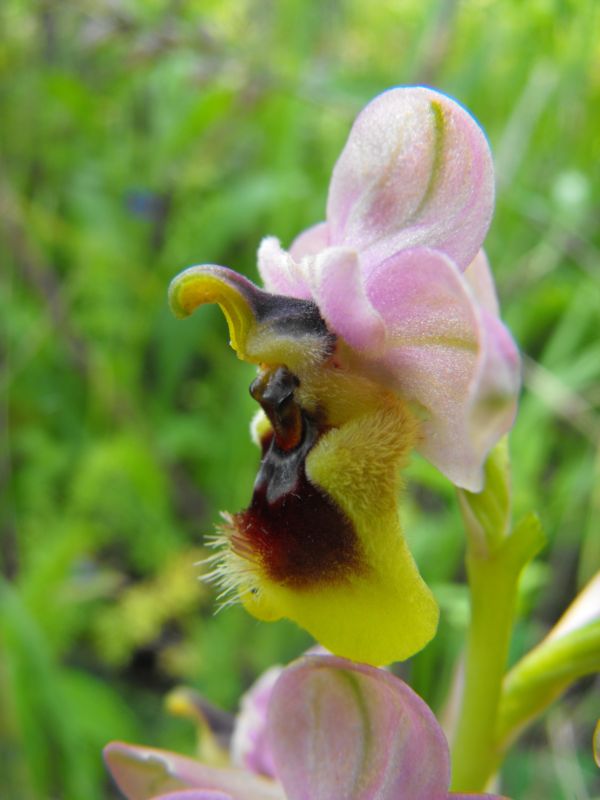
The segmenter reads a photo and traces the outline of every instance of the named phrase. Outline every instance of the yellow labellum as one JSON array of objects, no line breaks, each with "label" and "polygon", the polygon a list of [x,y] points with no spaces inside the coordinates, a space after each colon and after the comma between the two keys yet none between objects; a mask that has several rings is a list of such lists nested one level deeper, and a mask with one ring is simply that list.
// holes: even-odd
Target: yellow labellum
[{"label": "yellow labellum", "polygon": [[404,465],[418,435],[417,421],[404,407],[387,397],[388,405],[363,415],[325,434],[306,459],[307,478],[331,497],[352,521],[361,545],[363,556],[362,568],[338,581],[318,583],[305,589],[293,589],[273,583],[257,573],[258,594],[244,594],[242,600],[247,609],[257,617],[270,620],[283,616],[290,618],[306,629],[325,647],[338,655],[375,665],[380,665],[407,658],[425,646],[435,633],[439,614],[436,602],[420,575],[403,537],[397,512],[398,468]]}]

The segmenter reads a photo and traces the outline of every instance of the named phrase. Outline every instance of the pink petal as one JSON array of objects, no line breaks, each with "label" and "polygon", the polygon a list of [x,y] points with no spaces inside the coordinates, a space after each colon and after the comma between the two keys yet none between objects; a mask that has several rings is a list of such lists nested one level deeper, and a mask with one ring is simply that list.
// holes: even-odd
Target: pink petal
[{"label": "pink petal", "polygon": [[272,754],[267,739],[267,712],[273,688],[282,671],[282,667],[273,667],[264,673],[242,698],[240,711],[237,716],[231,744],[232,760],[235,765],[266,776],[275,777]]},{"label": "pink petal", "polygon": [[230,796],[232,800],[285,800],[281,788],[271,781],[237,769],[210,767],[187,757],[166,751],[119,742],[112,742],[104,750],[105,761],[118,787],[129,800],[147,800],[165,793],[188,789],[219,790]]},{"label": "pink petal", "polygon": [[351,347],[373,356],[380,354],[385,346],[386,332],[383,320],[373,307],[366,296],[359,258],[355,251],[339,247],[327,249],[311,261],[309,274],[313,297],[329,329],[344,339]]},{"label": "pink petal", "polygon": [[484,250],[480,250],[463,274],[480,306],[484,308],[494,316],[499,316],[500,312],[494,280],[490,269],[488,260]]},{"label": "pink petal", "polygon": [[414,800],[446,800],[450,774],[447,744],[435,717],[423,701],[404,683],[386,671],[331,656],[307,656],[286,669],[274,688],[269,714],[269,730],[277,772],[289,800],[397,800],[402,797]]},{"label": "pink petal", "polygon": [[375,264],[403,249],[424,245],[442,250],[463,270],[467,267],[479,250],[490,222],[494,199],[493,167],[487,139],[476,122],[465,109],[447,96],[423,87],[407,87],[388,90],[373,100],[356,119],[345,147],[335,167],[331,181],[327,209],[331,244],[353,247],[360,252],[366,264]]},{"label": "pink petal", "polygon": [[[499,319],[491,314],[485,309],[480,309],[480,327],[481,343],[476,377],[471,386],[467,407],[468,423],[467,435],[473,454],[479,454],[484,458],[504,434],[511,429],[516,415],[518,396],[521,385],[521,363],[517,348],[508,330]],[[482,480],[476,480],[474,470],[471,485],[464,484],[465,488],[475,491],[482,489]],[[455,480],[456,485],[464,485]]]},{"label": "pink petal", "polygon": [[182,791],[178,791],[154,797],[150,800],[232,800],[231,795],[225,794],[219,791],[187,790]]},{"label": "pink petal", "polygon": [[329,247],[329,228],[326,222],[321,222],[309,228],[297,236],[293,242],[289,251],[291,256],[297,261],[306,256],[315,255]]},{"label": "pink petal", "polygon": [[457,485],[478,492],[482,485],[482,465],[489,450],[510,427],[514,418],[519,382],[519,359],[512,339],[500,321],[478,306],[468,285],[454,264],[440,252],[419,248],[398,254],[372,270],[367,281],[367,297],[386,323],[388,339],[386,355],[381,359],[396,390],[423,410],[424,422],[420,452]]},{"label": "pink petal", "polygon": [[264,286],[269,292],[303,299],[310,299],[310,293],[303,274],[298,265],[291,255],[282,249],[278,239],[274,237],[268,237],[262,240],[258,253],[258,269]]}]

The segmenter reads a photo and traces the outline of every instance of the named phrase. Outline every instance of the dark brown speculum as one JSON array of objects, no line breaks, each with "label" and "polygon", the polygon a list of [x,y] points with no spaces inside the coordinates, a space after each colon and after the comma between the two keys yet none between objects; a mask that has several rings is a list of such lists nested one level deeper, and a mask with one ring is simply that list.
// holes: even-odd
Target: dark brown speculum
[{"label": "dark brown speculum", "polygon": [[261,405],[271,424],[272,431],[261,442],[263,456],[254,487],[251,504],[246,510],[235,515],[235,531],[231,542],[233,549],[243,556],[258,561],[271,579],[289,586],[305,586],[322,579],[341,579],[350,567],[355,571],[359,560],[358,540],[351,520],[327,494],[308,480],[306,473],[306,458],[320,438],[329,428],[316,414],[310,414],[296,401],[295,392],[299,384],[298,378],[284,367],[263,371],[250,387],[251,394]]}]

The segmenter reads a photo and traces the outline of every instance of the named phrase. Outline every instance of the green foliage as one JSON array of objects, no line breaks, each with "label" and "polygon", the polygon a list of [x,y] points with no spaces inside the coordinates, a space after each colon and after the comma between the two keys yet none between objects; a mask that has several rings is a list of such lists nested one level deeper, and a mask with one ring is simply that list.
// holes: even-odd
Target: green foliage
[{"label": "green foliage", "polygon": [[[305,3],[250,0],[81,2],[5,0],[0,6],[0,252],[0,364],[0,741],[2,797],[33,800],[111,797],[98,755],[103,742],[119,736],[192,751],[194,733],[182,723],[168,723],[159,704],[165,690],[182,680],[229,708],[255,674],[270,663],[287,661],[307,647],[306,636],[288,623],[260,624],[236,608],[212,616],[212,592],[198,588],[193,564],[221,509],[237,510],[248,501],[258,457],[248,438],[251,370],[234,359],[220,314],[210,308],[181,323],[166,308],[166,285],[175,273],[198,260],[229,265],[255,278],[255,252],[263,234],[278,235],[286,245],[298,231],[322,218],[329,174],[356,112],[373,96],[393,84],[426,82],[452,94],[473,111],[489,135],[498,167],[498,207],[487,245],[506,317],[524,352],[526,390],[511,441],[515,518],[537,508],[550,541],[541,562],[527,569],[522,581],[521,617],[510,657],[515,661],[540,639],[585,581],[600,568],[600,343],[600,232],[600,7],[592,0],[464,0]],[[412,549],[445,609],[439,636],[410,666],[414,686],[435,705],[451,678],[464,636],[465,595],[460,572],[465,538],[452,488],[417,458],[408,473],[403,514]],[[506,764],[502,791],[515,797],[565,798],[563,728],[570,732],[569,768],[588,792],[599,791],[591,759],[594,705],[579,688],[521,744]]]}]

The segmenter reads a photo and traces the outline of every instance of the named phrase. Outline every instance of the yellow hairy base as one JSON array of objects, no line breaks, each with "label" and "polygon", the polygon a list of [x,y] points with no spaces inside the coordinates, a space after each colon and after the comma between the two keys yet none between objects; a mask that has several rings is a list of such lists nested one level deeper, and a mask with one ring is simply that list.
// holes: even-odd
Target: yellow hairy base
[{"label": "yellow hairy base", "polygon": [[397,497],[400,486],[399,468],[403,466],[419,435],[418,422],[396,398],[379,396],[381,406],[327,432],[310,453],[306,462],[306,477],[330,496],[353,522],[362,550],[360,566],[333,581],[317,582],[305,588],[289,587],[271,582],[258,570],[253,576],[257,583],[258,592],[242,594],[242,602],[254,616],[267,620],[288,617],[310,632],[323,646],[340,656],[374,665],[382,665],[407,658],[425,646],[435,633],[439,614],[436,602],[420,575],[403,537],[397,511]]}]

